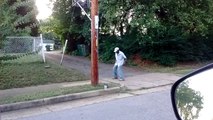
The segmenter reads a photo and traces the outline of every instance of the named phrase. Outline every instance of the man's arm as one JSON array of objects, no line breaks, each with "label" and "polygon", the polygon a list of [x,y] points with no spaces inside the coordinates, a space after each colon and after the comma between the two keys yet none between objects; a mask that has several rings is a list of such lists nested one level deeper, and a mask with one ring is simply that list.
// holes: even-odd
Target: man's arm
[{"label": "man's arm", "polygon": [[127,60],[127,58],[123,52],[122,55],[124,59],[125,63]]},{"label": "man's arm", "polygon": [[124,60],[127,60],[127,58],[124,53],[122,53]]}]

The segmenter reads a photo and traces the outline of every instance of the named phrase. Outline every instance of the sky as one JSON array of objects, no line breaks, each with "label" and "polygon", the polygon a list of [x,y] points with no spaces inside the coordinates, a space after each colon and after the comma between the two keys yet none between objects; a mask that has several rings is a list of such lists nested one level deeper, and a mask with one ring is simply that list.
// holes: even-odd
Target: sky
[{"label": "sky", "polygon": [[37,7],[39,12],[37,16],[37,19],[41,20],[46,19],[52,14],[52,8],[51,10],[52,6],[52,5],[50,1],[51,0],[36,0],[36,5]]}]

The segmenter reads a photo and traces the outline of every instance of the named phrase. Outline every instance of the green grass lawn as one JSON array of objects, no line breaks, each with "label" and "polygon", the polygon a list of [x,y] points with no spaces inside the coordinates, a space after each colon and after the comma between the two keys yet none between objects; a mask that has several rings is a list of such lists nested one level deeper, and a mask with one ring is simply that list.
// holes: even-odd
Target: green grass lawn
[{"label": "green grass lawn", "polygon": [[[56,96],[69,94],[76,93],[84,92],[86,91],[99,90],[104,88],[104,84],[102,83],[96,86],[88,85],[90,84],[77,86],[63,88],[59,88],[46,91],[37,92],[23,95],[16,96],[4,98],[0,98],[0,104],[6,104],[20,102],[33,100],[46,98]],[[110,84],[112,83],[108,84],[109,88],[115,87],[119,85],[117,84]]]},{"label": "green grass lawn", "polygon": [[55,64],[48,61],[45,63],[42,62],[41,56],[37,55],[28,55],[18,59],[6,61],[0,61],[0,90],[5,89],[15,88],[19,88],[28,86],[32,86],[46,84],[51,83],[68,82],[79,81],[88,80],[88,77],[76,70],[72,69],[67,69],[62,66],[58,65],[60,64]]}]

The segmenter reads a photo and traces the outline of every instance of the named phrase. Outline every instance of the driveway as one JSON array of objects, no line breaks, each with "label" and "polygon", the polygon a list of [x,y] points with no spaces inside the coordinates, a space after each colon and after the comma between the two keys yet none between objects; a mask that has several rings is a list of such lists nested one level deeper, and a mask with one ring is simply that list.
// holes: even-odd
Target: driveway
[{"label": "driveway", "polygon": [[[180,78],[180,77],[174,74],[168,73],[150,73],[133,68],[132,68],[125,66],[124,67],[125,81],[121,81],[115,80],[112,79],[112,70],[113,64],[106,64],[98,62],[99,76],[99,80],[101,81],[105,81],[119,83],[122,85],[126,86],[129,89],[135,90],[138,89],[146,88],[150,88],[167,85],[172,84]],[[90,68],[91,62],[89,58],[88,58],[77,56],[64,55],[64,57],[62,65],[68,68],[72,68],[78,70],[83,73],[89,76],[90,76]],[[47,59],[55,62],[59,64],[60,64],[62,53],[61,55],[61,51],[53,51],[49,52],[46,52],[45,55]]]}]

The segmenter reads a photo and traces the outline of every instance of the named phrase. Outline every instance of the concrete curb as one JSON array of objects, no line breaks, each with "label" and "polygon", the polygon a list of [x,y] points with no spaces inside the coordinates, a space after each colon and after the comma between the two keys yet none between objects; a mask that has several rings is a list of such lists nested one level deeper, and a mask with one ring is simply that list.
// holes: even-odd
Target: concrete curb
[{"label": "concrete curb", "polygon": [[112,87],[114,88],[109,88],[105,90],[101,89],[102,90],[97,90],[85,92],[70,94],[58,96],[52,97],[41,99],[29,101],[23,102],[21,102],[9,104],[0,105],[0,112],[4,112],[16,110],[28,108],[34,107],[38,107],[40,106],[53,104],[63,102],[75,100],[80,99],[92,97],[108,94],[110,94],[117,93],[121,91],[122,87]]},{"label": "concrete curb", "polygon": [[149,87],[142,87],[138,89],[129,89],[127,90],[131,91],[143,90],[148,89],[157,88],[167,86],[171,86],[175,83],[167,83],[169,84],[160,85]]}]

